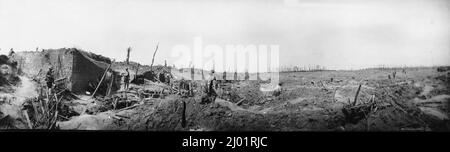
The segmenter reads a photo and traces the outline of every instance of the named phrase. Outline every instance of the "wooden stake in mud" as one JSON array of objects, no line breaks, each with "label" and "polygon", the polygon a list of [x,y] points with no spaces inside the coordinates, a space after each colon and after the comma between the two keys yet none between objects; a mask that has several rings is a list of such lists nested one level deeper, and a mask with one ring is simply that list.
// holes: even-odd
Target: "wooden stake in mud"
[{"label": "wooden stake in mud", "polygon": [[113,82],[115,81],[115,77],[113,73],[111,76],[110,83],[108,86],[107,92],[107,96],[109,97],[111,93],[112,89]]},{"label": "wooden stake in mud", "polygon": [[97,83],[97,86],[91,97],[92,98],[93,98],[101,84],[108,71],[112,64],[113,63],[109,64],[109,65],[105,71],[99,83],[98,85]]},{"label": "wooden stake in mud", "polygon": [[160,42],[158,42],[155,50],[153,55],[152,62],[150,68],[150,70],[154,70],[152,69],[153,65],[155,56],[158,49],[159,43]]},{"label": "wooden stake in mud", "polygon": [[186,127],[186,102],[184,101],[182,101],[182,124],[181,124],[183,128]]},{"label": "wooden stake in mud", "polygon": [[53,129],[54,125],[56,125],[58,113],[58,111],[56,111],[53,118],[52,119],[48,128],[49,129]]},{"label": "wooden stake in mud", "polygon": [[130,55],[131,47],[128,47],[127,50],[127,56],[126,63],[128,66],[129,62],[129,59]]},{"label": "wooden stake in mud", "polygon": [[361,83],[358,88],[354,99],[353,106],[355,106],[356,105],[358,96],[361,88]]},{"label": "wooden stake in mud", "polygon": [[203,69],[201,70],[202,80],[205,80],[204,74],[204,70]]},{"label": "wooden stake in mud", "polygon": [[27,110],[24,110],[23,112],[26,118],[29,129],[33,129],[33,128],[30,121]]}]

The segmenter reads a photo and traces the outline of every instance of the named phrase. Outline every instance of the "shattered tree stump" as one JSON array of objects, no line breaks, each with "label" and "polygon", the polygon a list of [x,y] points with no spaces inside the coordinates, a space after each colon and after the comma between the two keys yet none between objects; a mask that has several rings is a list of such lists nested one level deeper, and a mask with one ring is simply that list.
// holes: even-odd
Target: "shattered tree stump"
[{"label": "shattered tree stump", "polygon": [[351,123],[355,124],[361,120],[362,119],[366,118],[368,114],[372,111],[374,104],[374,99],[371,98],[368,103],[362,103],[358,105],[356,105],[358,100],[358,98],[361,88],[361,83],[358,87],[353,103],[349,103],[349,104],[343,107],[342,111],[345,117],[346,121]]},{"label": "shattered tree stump", "polygon": [[351,106],[349,105],[343,108],[342,111],[345,117],[346,121],[354,124],[358,123],[361,120],[365,118],[370,113],[373,108],[374,104],[372,103],[364,103],[366,104],[362,104],[355,106]]}]

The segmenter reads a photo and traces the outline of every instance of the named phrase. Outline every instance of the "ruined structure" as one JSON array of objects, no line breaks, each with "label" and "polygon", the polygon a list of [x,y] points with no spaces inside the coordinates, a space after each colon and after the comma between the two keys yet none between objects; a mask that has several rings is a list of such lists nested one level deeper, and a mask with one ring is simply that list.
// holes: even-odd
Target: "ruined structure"
[{"label": "ruined structure", "polygon": [[[13,54],[11,58],[18,63],[18,72],[32,78],[42,81],[45,74],[51,66],[52,68],[53,66],[55,79],[63,81],[66,88],[75,93],[83,93],[90,88],[93,84],[97,85],[111,61],[110,59],[102,56],[87,52],[74,48],[63,48],[61,49],[50,49],[39,52],[32,51],[26,52],[18,52]],[[118,73],[114,71],[109,71],[106,76],[102,84],[110,84],[105,82],[113,81],[112,90],[117,90],[120,86],[120,79]]]},{"label": "ruined structure", "polygon": [[4,55],[0,55],[0,86],[7,85],[13,85],[19,81],[19,80],[16,74],[17,74],[17,62],[11,61],[8,56]]}]

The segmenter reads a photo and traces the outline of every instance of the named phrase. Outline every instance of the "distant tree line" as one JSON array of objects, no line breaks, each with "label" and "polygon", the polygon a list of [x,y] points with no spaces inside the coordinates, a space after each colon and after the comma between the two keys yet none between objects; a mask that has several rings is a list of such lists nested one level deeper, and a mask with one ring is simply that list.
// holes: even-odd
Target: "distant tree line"
[{"label": "distant tree line", "polygon": [[280,66],[280,72],[308,72],[323,71],[328,70],[325,66],[317,65],[300,66],[296,65],[290,65],[286,66]]},{"label": "distant tree line", "polygon": [[405,69],[410,70],[418,70],[424,68],[435,68],[439,66],[406,66],[408,65],[398,66],[382,65],[378,65],[373,67],[364,68],[361,70],[372,70],[389,71],[394,71],[407,70]]}]

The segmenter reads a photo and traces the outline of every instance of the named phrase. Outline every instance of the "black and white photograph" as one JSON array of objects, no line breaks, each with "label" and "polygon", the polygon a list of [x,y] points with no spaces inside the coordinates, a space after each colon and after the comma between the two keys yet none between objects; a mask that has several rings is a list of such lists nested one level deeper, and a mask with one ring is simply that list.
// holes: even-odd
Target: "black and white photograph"
[{"label": "black and white photograph", "polygon": [[[73,131],[168,132],[399,132],[450,132],[450,0],[444,0],[0,0],[0,137],[2,132],[23,131],[29,132],[46,130],[50,132]],[[263,145],[270,142],[262,137],[251,138]],[[187,136],[188,146],[197,144]]]}]

